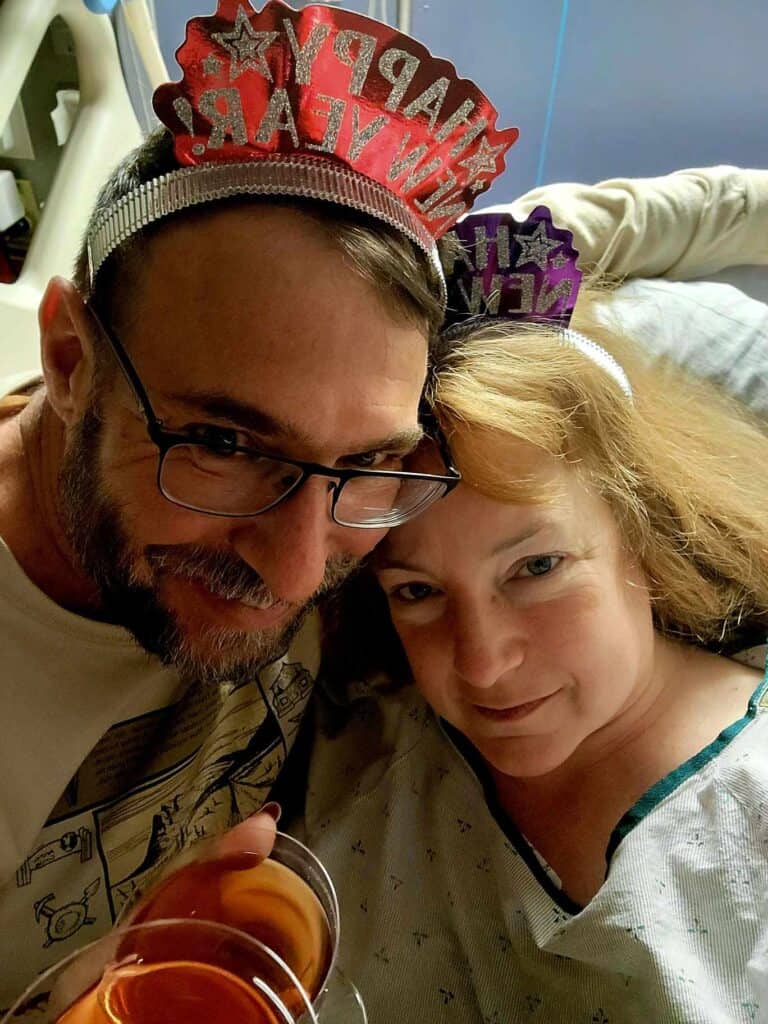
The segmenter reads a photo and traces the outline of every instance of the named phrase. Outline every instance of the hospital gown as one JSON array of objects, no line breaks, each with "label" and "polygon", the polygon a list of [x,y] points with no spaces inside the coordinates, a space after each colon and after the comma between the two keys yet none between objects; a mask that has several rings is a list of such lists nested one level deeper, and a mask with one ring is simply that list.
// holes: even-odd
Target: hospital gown
[{"label": "hospital gown", "polygon": [[325,729],[314,741],[304,836],[332,873],[339,891],[342,923],[341,965],[362,991],[372,1024],[451,1022],[459,1024],[516,1024],[529,1021],[550,1024],[731,1024],[768,1020],[768,685],[764,679],[741,718],[696,755],[651,788],[617,825],[609,848],[606,881],[588,905],[579,907],[562,892],[556,878],[498,807],[482,768],[460,737],[439,721],[413,688],[356,703],[352,722],[335,736]]}]

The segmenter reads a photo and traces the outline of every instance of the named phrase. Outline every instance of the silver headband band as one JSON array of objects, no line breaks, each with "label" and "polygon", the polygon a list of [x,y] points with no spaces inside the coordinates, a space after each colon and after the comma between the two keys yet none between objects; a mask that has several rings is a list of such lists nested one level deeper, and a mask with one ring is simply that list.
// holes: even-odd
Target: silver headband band
[{"label": "silver headband band", "polygon": [[631,386],[625,372],[618,362],[604,349],[599,345],[579,332],[566,328],[561,333],[564,343],[580,352],[610,375],[618,385],[629,400],[633,401],[633,394]]},{"label": "silver headband band", "polygon": [[443,305],[447,306],[447,289],[434,237],[411,214],[405,205],[382,185],[346,167],[319,158],[277,155],[273,157],[241,163],[204,164],[178,169],[138,186],[119,200],[94,224],[87,237],[87,247],[91,288],[101,266],[116,248],[145,227],[171,214],[200,204],[232,197],[249,195],[294,197],[337,203],[359,211],[386,223],[404,235],[426,254],[437,276]]}]

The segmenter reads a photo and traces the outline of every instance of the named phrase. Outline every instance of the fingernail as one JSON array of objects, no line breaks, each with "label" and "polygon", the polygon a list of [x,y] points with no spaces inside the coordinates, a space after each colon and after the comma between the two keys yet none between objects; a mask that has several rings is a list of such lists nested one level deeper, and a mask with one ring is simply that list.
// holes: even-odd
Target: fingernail
[{"label": "fingernail", "polygon": [[261,808],[261,813],[267,813],[276,823],[280,820],[282,813],[282,809],[279,803],[275,801],[270,801]]}]

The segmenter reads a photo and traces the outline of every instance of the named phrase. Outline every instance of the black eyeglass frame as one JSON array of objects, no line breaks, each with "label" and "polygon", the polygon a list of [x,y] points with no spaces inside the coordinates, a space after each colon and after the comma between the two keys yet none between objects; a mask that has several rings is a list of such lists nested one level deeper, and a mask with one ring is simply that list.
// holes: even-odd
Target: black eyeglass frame
[{"label": "black eyeglass frame", "polygon": [[[217,445],[179,432],[169,431],[154,411],[147,392],[125,348],[113,332],[107,328],[91,303],[86,303],[86,307],[96,326],[106,340],[137,402],[139,411],[146,424],[148,436],[158,449],[159,457],[156,481],[159,492],[170,503],[202,514],[225,518],[254,518],[272,510],[298,491],[313,475],[333,479],[333,496],[330,513],[333,520],[338,525],[353,529],[386,529],[390,524],[352,524],[338,521],[335,513],[344,485],[350,480],[358,477],[432,481],[444,484],[446,490],[419,509],[418,515],[436,501],[446,496],[462,479],[459,470],[455,467],[447,441],[430,409],[424,404],[420,410],[421,424],[430,426],[424,433],[436,442],[447,471],[445,475],[361,469],[339,469],[312,462],[274,455],[252,447],[237,445]],[[163,462],[171,448],[193,445],[220,453],[225,446],[227,454],[245,454],[296,467],[302,473],[288,490],[264,508],[252,513],[217,512],[182,502],[167,493],[162,484]],[[409,517],[391,525],[394,527],[408,521]]]}]

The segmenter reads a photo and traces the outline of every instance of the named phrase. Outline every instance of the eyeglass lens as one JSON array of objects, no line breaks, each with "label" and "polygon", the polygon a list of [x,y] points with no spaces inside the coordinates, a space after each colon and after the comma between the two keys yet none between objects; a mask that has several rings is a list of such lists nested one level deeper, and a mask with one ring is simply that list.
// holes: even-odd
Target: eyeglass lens
[{"label": "eyeglass lens", "polygon": [[[170,500],[194,509],[226,515],[254,515],[266,510],[297,487],[302,478],[302,470],[297,466],[268,457],[242,452],[218,451],[207,446],[179,443],[165,452],[160,475],[160,488]],[[447,486],[443,482],[396,477],[360,476],[346,480],[334,509],[334,517],[339,524],[352,526],[393,525],[413,516],[444,493]]]}]

